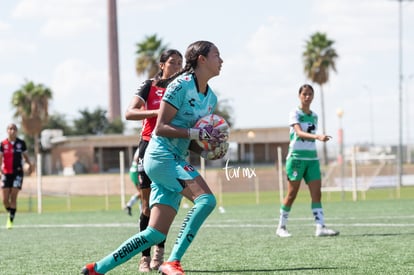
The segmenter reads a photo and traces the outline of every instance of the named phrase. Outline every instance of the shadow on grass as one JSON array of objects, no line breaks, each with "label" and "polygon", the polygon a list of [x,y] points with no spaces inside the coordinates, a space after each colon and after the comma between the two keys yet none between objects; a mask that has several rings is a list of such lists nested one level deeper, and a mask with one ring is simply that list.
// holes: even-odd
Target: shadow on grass
[{"label": "shadow on grass", "polygon": [[269,272],[277,272],[298,271],[307,271],[314,270],[312,271],[323,270],[331,270],[333,271],[338,269],[342,269],[344,268],[332,267],[300,267],[296,268],[291,268],[269,269],[255,269],[233,270],[186,270],[186,272],[190,273],[212,273],[216,274],[225,273],[246,274],[259,274],[257,273],[269,274]]}]

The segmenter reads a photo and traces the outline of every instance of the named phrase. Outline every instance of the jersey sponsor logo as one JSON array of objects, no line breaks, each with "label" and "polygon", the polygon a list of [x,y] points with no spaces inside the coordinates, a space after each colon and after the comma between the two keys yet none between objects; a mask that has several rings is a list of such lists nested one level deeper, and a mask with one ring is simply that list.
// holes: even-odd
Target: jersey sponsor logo
[{"label": "jersey sponsor logo", "polygon": [[[306,131],[308,133],[312,133],[314,132],[316,128],[314,124],[309,123],[307,128]],[[302,142],[303,142],[306,140],[303,138],[301,138]],[[312,141],[311,139],[310,141]]]},{"label": "jersey sponsor logo", "polygon": [[162,100],[156,99],[158,100],[155,100],[151,103],[154,103],[151,105],[159,105],[161,101]]},{"label": "jersey sponsor logo", "polygon": [[314,124],[309,124],[307,130],[306,130],[308,133],[312,133],[316,128]]},{"label": "jersey sponsor logo", "polygon": [[162,97],[164,92],[164,90],[159,89],[158,88],[155,92],[156,95],[160,97]]}]

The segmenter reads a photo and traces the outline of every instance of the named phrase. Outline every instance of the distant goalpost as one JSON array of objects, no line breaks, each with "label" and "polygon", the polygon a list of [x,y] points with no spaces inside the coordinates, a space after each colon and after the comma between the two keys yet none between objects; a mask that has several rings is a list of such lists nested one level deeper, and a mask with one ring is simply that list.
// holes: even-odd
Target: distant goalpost
[{"label": "distant goalpost", "polygon": [[351,155],[341,163],[336,162],[335,164],[329,166],[322,180],[322,192],[342,192],[342,196],[344,196],[345,192],[352,192],[352,197],[353,201],[358,201],[358,192],[362,192],[363,199],[365,199],[366,192],[370,189],[381,188],[395,188],[397,197],[398,199],[400,196],[400,186],[398,185],[396,155],[363,155],[355,153],[357,148],[353,147]]},{"label": "distant goalpost", "polygon": [[[358,156],[354,147],[352,153],[348,158],[346,158],[343,164],[337,162],[328,166],[327,170],[322,179],[322,192],[342,192],[342,196],[344,196],[345,192],[352,192],[352,199],[357,202],[358,198],[358,192],[362,192],[363,199],[365,199],[365,194],[369,189],[376,188],[395,188],[397,198],[400,198],[400,186],[398,185],[396,155],[380,155]],[[282,202],[284,197],[284,170],[282,159],[281,148],[278,146],[278,161],[277,165],[278,169],[278,180],[280,201]],[[369,165],[372,169],[365,169],[361,172],[361,168]]]}]

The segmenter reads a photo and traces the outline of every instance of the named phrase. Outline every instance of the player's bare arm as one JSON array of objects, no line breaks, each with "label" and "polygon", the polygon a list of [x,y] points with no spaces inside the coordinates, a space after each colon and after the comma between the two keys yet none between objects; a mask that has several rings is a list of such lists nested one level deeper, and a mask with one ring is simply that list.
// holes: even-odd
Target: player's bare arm
[{"label": "player's bare arm", "polygon": [[311,139],[318,140],[324,142],[329,141],[332,137],[328,135],[321,134],[321,135],[309,133],[302,130],[299,124],[296,124],[293,126],[298,137],[305,139]]}]

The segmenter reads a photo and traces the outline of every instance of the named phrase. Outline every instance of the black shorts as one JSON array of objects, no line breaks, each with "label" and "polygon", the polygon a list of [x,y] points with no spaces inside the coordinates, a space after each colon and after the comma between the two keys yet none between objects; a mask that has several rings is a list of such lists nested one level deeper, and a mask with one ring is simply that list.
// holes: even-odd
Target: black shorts
[{"label": "black shorts", "polygon": [[148,176],[144,170],[143,165],[144,158],[145,152],[149,142],[144,140],[141,140],[138,146],[139,148],[139,152],[138,159],[139,157],[138,166],[138,174],[139,186],[141,189],[145,189],[150,188],[151,182],[150,178]]},{"label": "black shorts", "polygon": [[22,189],[23,181],[23,173],[16,173],[12,174],[2,174],[1,180],[2,184],[2,188],[17,188],[20,190]]}]

